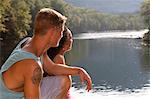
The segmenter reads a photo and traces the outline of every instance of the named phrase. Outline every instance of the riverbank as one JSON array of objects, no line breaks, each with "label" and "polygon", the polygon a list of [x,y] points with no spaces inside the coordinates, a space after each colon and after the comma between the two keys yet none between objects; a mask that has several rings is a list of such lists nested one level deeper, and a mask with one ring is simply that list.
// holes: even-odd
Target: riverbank
[{"label": "riverbank", "polygon": [[144,34],[144,35],[142,39],[143,39],[143,41],[144,45],[149,46],[150,46],[150,30],[148,31]]}]

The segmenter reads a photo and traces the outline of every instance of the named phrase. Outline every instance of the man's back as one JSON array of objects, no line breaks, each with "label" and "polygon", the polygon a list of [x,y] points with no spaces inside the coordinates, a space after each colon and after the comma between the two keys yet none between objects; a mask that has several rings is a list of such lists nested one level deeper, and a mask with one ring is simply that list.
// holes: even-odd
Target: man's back
[{"label": "man's back", "polygon": [[9,89],[13,91],[19,92],[23,92],[24,79],[23,75],[24,71],[23,72],[24,65],[23,67],[24,60],[19,62],[18,62],[11,66],[7,71],[3,72],[2,77],[3,75],[3,80],[5,84],[5,86]]},{"label": "man's back", "polygon": [[32,66],[30,65],[35,64],[37,63],[32,59],[27,59],[17,62],[13,65],[6,71],[2,73],[4,83],[7,88],[13,91],[18,92],[23,92],[24,90],[24,79],[25,75],[29,75],[27,73],[31,68],[32,70]]},{"label": "man's back", "polygon": [[[21,50],[21,45],[28,39],[23,39],[25,40],[21,41],[11,54],[10,56],[3,65],[1,70],[0,73],[0,91],[1,95],[0,95],[2,99],[12,99],[10,98],[15,99],[22,98],[24,97],[23,93],[24,89],[24,83],[25,75],[29,75],[29,73],[27,73],[31,70],[29,69],[35,68],[36,65],[38,65],[37,63],[38,59],[34,54],[27,52],[23,50]],[[34,68],[33,66],[31,65],[34,65]]]}]

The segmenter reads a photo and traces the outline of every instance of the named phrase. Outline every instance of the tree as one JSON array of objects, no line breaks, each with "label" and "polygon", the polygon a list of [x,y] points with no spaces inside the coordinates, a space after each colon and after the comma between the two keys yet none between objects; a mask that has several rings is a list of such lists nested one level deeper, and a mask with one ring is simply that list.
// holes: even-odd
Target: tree
[{"label": "tree", "polygon": [[5,25],[4,24],[5,21],[9,19],[5,16],[7,16],[6,13],[10,8],[11,4],[10,3],[11,0],[0,0],[0,33],[3,32],[5,32],[7,30]]},{"label": "tree", "polygon": [[2,48],[1,50],[3,53],[1,54],[2,58],[2,62],[4,62],[4,61],[8,56],[19,40],[21,38],[27,35],[27,31],[30,27],[31,19],[30,10],[28,6],[25,1],[26,0],[1,0],[0,5],[1,5],[0,10],[1,11],[0,14],[0,20],[1,18],[0,25],[0,31],[2,40],[1,44]]},{"label": "tree", "polygon": [[150,29],[150,0],[144,0],[143,4],[142,2],[141,11],[141,15],[143,16],[145,24],[146,24],[149,29]]}]

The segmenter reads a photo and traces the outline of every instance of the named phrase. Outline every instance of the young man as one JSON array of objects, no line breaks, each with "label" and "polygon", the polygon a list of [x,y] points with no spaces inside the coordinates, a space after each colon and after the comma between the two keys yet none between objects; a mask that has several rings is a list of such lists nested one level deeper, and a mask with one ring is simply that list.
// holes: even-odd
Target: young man
[{"label": "young man", "polygon": [[[48,85],[44,85],[46,86],[53,89],[50,89],[46,90],[48,94],[42,92],[41,89],[41,82],[44,83],[43,79],[42,78],[43,73],[43,69],[48,73],[56,75],[68,76],[69,75],[79,75],[81,79],[82,82],[86,81],[87,83],[87,91],[91,90],[92,82],[90,77],[87,72],[83,69],[78,67],[71,67],[64,65],[60,64],[56,64],[51,61],[47,55],[47,50],[51,47],[57,47],[61,38],[63,34],[64,26],[66,21],[66,17],[65,17],[59,13],[54,10],[48,8],[44,8],[39,11],[36,17],[35,21],[34,34],[32,38],[27,38],[20,42],[17,46],[13,51],[10,56],[3,65],[1,70],[0,73],[0,99],[41,99],[41,94],[43,94],[42,96],[50,95],[48,99],[65,99],[60,92],[56,92],[56,91],[60,91],[62,89],[56,88],[58,90],[52,91],[52,90],[60,84],[54,81],[59,78],[57,78],[50,80],[55,83]],[[39,57],[42,57],[42,62],[40,62]],[[42,97],[42,99],[47,99],[44,97]],[[46,87],[44,88],[47,89]]]}]

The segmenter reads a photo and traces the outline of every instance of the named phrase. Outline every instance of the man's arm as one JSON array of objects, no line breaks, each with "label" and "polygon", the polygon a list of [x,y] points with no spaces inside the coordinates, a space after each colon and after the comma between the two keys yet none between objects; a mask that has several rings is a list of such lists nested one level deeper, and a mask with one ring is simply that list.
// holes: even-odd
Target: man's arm
[{"label": "man's arm", "polygon": [[57,75],[78,75],[80,71],[80,68],[78,67],[73,67],[62,64],[56,64],[52,61],[51,60],[46,53],[45,55],[44,53],[43,57],[43,61],[44,69],[47,73],[51,73]]},{"label": "man's arm", "polygon": [[38,63],[33,60],[25,60],[25,63],[24,61],[26,68],[25,66],[24,73],[24,91],[25,99],[40,99],[40,84],[42,77],[42,70],[40,66],[39,67]]},{"label": "man's arm", "polygon": [[67,66],[62,64],[56,64],[53,62],[51,60],[48,56],[46,52],[43,56],[44,69],[46,72],[51,74],[51,73],[55,75],[79,75],[81,80],[81,82],[82,82],[86,81],[87,83],[87,89],[88,91],[91,90],[92,86],[92,82],[90,77],[87,72],[83,69],[78,67]]}]

